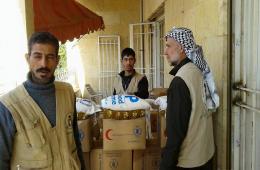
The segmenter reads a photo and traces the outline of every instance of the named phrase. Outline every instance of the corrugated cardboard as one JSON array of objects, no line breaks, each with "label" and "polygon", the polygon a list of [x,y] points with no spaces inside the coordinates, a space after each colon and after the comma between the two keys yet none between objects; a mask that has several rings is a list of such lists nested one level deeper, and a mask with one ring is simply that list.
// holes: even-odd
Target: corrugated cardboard
[{"label": "corrugated cardboard", "polygon": [[133,153],[133,170],[158,170],[159,168],[161,157],[161,149],[159,148],[149,148],[145,150],[134,150]]},{"label": "corrugated cardboard", "polygon": [[85,166],[87,170],[90,170],[90,153],[89,152],[85,152],[84,154],[83,152],[83,157]]},{"label": "corrugated cardboard", "polygon": [[160,127],[161,125],[160,130],[161,128],[160,132],[160,136],[161,140],[160,138],[160,144],[161,148],[164,148],[166,144],[167,138],[165,133],[166,127],[166,118],[164,116],[160,116]]},{"label": "corrugated cardboard", "polygon": [[105,151],[103,152],[103,156],[104,170],[132,170],[132,151],[128,150],[130,151]]},{"label": "corrugated cardboard", "polygon": [[90,153],[90,170],[103,170],[103,150],[101,149],[93,149]]},{"label": "corrugated cardboard", "polygon": [[146,150],[145,151],[145,170],[158,170],[159,168],[161,157],[161,149],[159,148],[150,148]]},{"label": "corrugated cardboard", "polygon": [[90,170],[132,170],[132,151],[104,151],[101,149],[93,149],[90,154]]},{"label": "corrugated cardboard", "polygon": [[152,111],[151,112],[150,118],[151,126],[151,130],[153,138],[152,139],[148,139],[147,142],[147,147],[153,147],[151,146],[157,147],[155,146],[160,146],[160,131],[159,120],[160,122],[159,116],[159,112],[158,110],[154,110]]},{"label": "corrugated cardboard", "polygon": [[145,119],[144,117],[142,118],[127,120],[119,120],[107,119],[103,119],[103,129],[104,140],[103,142],[104,150],[110,151],[108,150],[128,150],[145,149],[146,141],[146,128]]},{"label": "corrugated cardboard", "polygon": [[143,150],[134,150],[133,153],[133,170],[146,170],[144,169],[145,165],[145,158],[144,160],[145,155],[145,151]]},{"label": "corrugated cardboard", "polygon": [[153,88],[150,93],[150,98],[154,98],[155,99],[162,96],[166,96],[167,94],[167,92],[168,88]]},{"label": "corrugated cardboard", "polygon": [[78,126],[80,139],[82,147],[82,151],[85,152],[90,152],[91,146],[91,132],[90,119],[86,119],[84,120],[78,120]]},{"label": "corrugated cardboard", "polygon": [[96,149],[100,149],[103,148],[103,116],[102,112],[98,112],[100,113],[96,113],[91,119],[91,127],[93,128],[91,128],[93,143],[92,148]]}]

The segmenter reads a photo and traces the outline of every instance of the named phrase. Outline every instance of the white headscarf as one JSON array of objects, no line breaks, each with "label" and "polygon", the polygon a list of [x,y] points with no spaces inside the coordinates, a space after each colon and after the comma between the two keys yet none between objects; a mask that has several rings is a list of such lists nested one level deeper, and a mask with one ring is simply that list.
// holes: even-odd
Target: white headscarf
[{"label": "white headscarf", "polygon": [[219,106],[219,97],[217,93],[215,84],[213,76],[207,63],[204,58],[203,53],[202,47],[196,44],[193,35],[192,31],[186,28],[177,28],[173,27],[171,31],[164,37],[168,38],[172,38],[183,46],[186,56],[202,71],[204,80],[204,88],[206,96],[205,97],[204,101],[209,111],[215,111]]}]

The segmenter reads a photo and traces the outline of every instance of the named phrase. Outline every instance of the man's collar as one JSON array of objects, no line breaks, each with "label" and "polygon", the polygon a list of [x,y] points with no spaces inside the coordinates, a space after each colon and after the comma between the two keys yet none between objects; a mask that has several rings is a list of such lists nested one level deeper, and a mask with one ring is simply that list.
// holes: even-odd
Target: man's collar
[{"label": "man's collar", "polygon": [[135,75],[136,72],[134,68],[133,74],[128,76],[125,76],[125,71],[122,71],[118,74],[122,77],[133,77],[131,76]]},{"label": "man's collar", "polygon": [[54,85],[55,77],[52,78],[49,83],[43,84],[38,84],[33,81],[32,77],[32,73],[30,71],[27,75],[27,81],[26,79],[25,84],[32,88],[39,89],[46,89],[54,87]]},{"label": "man's collar", "polygon": [[175,76],[181,67],[190,62],[192,61],[187,57],[181,61],[178,65],[174,66],[174,68],[168,73]]}]

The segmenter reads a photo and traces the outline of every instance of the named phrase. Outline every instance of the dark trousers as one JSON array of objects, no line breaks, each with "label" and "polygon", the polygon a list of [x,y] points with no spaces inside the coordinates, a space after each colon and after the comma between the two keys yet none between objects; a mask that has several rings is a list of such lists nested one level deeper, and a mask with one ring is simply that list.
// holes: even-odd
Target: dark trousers
[{"label": "dark trousers", "polygon": [[213,170],[213,159],[211,159],[211,160],[207,162],[207,163],[200,167],[192,168],[183,168],[177,167],[176,170]]}]

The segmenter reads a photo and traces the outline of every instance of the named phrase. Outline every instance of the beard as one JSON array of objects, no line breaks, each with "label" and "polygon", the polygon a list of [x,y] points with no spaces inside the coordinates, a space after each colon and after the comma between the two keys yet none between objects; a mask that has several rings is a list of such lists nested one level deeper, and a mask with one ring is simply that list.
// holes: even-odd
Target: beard
[{"label": "beard", "polygon": [[170,57],[168,61],[170,65],[170,66],[174,66],[178,65],[180,59],[180,55],[178,54],[173,55],[175,56]]},{"label": "beard", "polygon": [[178,61],[173,61],[175,62],[171,62],[170,65],[173,66],[174,66],[178,65]]},{"label": "beard", "polygon": [[41,69],[37,69],[35,72],[31,70],[30,73],[31,73],[31,77],[33,82],[39,84],[47,84],[51,82],[55,79],[54,74],[53,72],[51,75],[52,76],[41,76],[36,74],[44,71],[46,72],[50,72],[52,71],[46,68],[39,68]]}]

